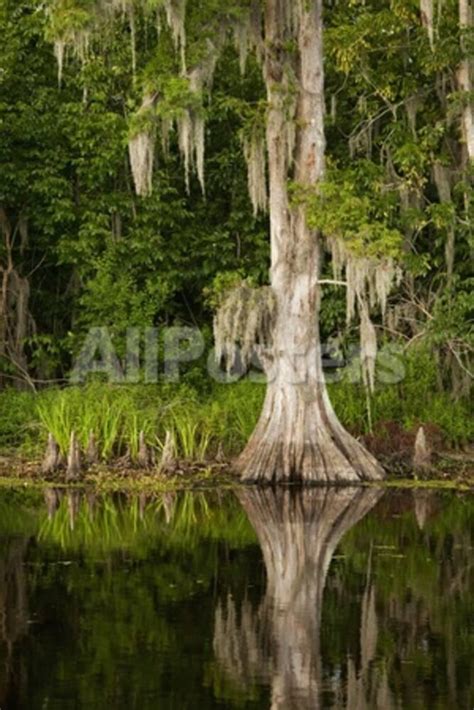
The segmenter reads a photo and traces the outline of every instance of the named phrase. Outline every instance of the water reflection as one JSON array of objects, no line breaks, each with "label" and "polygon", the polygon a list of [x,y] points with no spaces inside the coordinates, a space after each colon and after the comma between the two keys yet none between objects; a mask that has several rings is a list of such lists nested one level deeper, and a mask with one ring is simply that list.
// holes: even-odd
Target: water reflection
[{"label": "water reflection", "polygon": [[2,662],[0,666],[0,708],[6,708],[6,701],[7,689],[15,684],[15,675],[13,671],[13,654],[15,645],[27,631],[28,612],[26,578],[23,564],[27,543],[26,539],[14,538],[2,547],[0,558],[0,658]]},{"label": "water reflection", "polygon": [[[314,489],[303,491],[265,489],[242,491],[239,498],[257,534],[264,558],[267,577],[266,595],[255,611],[246,600],[238,611],[234,601],[230,596],[216,611],[214,642],[215,653],[229,675],[244,683],[252,676],[271,684],[271,709],[278,710],[291,707],[300,710],[320,707],[322,676],[320,642],[320,629],[324,589],[331,559],[343,536],[375,505],[381,494],[374,490],[348,489]],[[369,583],[364,593],[361,635],[363,665],[364,670],[373,657],[376,626],[373,588]],[[347,707],[358,708],[353,702],[354,688],[352,683]]]},{"label": "water reflection", "polygon": [[472,554],[474,507],[473,497],[412,490],[386,494],[363,489],[260,490],[251,488],[233,492],[102,495],[89,492],[61,491],[0,493],[0,707],[57,708],[61,710],[78,707],[183,708],[245,707],[282,709],[431,707],[473,707]]}]

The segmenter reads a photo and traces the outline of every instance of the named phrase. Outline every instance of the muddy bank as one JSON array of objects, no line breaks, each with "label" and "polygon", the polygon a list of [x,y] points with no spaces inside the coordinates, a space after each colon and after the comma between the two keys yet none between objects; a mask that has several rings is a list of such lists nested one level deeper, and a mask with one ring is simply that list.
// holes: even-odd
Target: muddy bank
[{"label": "muddy bank", "polygon": [[[239,477],[233,469],[231,461],[210,461],[195,463],[185,461],[175,462],[172,470],[161,470],[156,467],[141,468],[124,465],[119,461],[82,468],[74,481],[67,481],[65,465],[60,466],[52,473],[44,474],[41,460],[30,460],[20,456],[5,455],[0,457],[0,485],[50,485],[63,486],[67,485],[90,486],[109,490],[128,489],[142,489],[165,490],[186,488],[222,486],[227,487],[239,484]],[[414,470],[410,460],[405,456],[397,456],[393,453],[378,455],[388,474],[382,485],[460,487],[474,488],[474,457],[472,451],[442,451],[433,454],[430,465],[421,470]]]}]

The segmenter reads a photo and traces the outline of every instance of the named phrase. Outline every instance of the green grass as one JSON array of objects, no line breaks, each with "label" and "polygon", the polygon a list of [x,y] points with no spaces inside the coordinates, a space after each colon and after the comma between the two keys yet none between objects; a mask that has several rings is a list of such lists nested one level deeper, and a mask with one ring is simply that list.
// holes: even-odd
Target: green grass
[{"label": "green grass", "polygon": [[86,549],[90,552],[108,552],[119,549],[134,549],[136,554],[149,549],[152,543],[165,538],[167,546],[180,548],[189,551],[195,548],[203,538],[211,540],[224,538],[230,541],[242,541],[246,544],[254,542],[255,536],[243,511],[234,496],[220,497],[208,492],[188,492],[157,494],[148,496],[141,500],[140,496],[131,494],[112,497],[108,495],[95,496],[91,505],[87,497],[77,491],[63,493],[53,516],[47,516],[44,510],[40,511],[38,537],[41,542],[58,544],[64,549]]},{"label": "green grass", "polygon": [[130,444],[130,451],[137,455],[139,430],[149,433],[153,429],[157,416],[157,410],[145,409],[141,411],[136,405],[130,392],[126,390],[95,384],[84,388],[74,387],[59,391],[50,391],[39,396],[36,408],[42,437],[48,432],[52,433],[63,452],[67,451],[70,434],[74,431],[83,447],[86,447],[91,431],[95,435],[101,459],[106,460],[121,452],[124,447]]},{"label": "green grass", "polygon": [[[430,352],[425,350],[411,351],[404,357],[405,377],[400,383],[376,387],[375,391],[370,398],[371,413],[374,424],[381,421],[395,421],[408,430],[423,423],[435,424],[443,433],[448,446],[459,447],[473,441],[474,437],[474,422],[472,406],[467,399],[455,401],[449,392],[439,390],[437,379],[436,363]],[[369,427],[366,392],[362,386],[342,382],[329,386],[331,400],[343,424],[356,433],[368,433]]]},{"label": "green grass", "polygon": [[[101,460],[105,462],[123,455],[128,450],[133,461],[137,459],[140,433],[144,432],[146,442],[159,453],[168,431],[172,434],[176,455],[182,459],[201,462],[212,459],[220,451],[229,456],[235,455],[247,441],[257,421],[263,402],[265,386],[247,381],[234,384],[213,386],[202,391],[188,385],[111,385],[95,382],[85,386],[43,390],[37,394],[8,390],[0,393],[0,452],[21,452],[27,456],[41,455],[49,432],[53,434],[63,452],[67,451],[70,434],[74,431],[85,449],[91,432],[95,435]],[[402,383],[379,387],[371,398],[372,421],[394,420],[408,429],[420,423],[434,423],[443,431],[447,445],[460,446],[474,438],[473,418],[467,401],[455,401],[446,393],[437,388],[435,364],[429,353],[413,353],[405,359],[406,376]],[[329,385],[331,399],[343,424],[356,434],[366,433],[369,429],[366,394],[360,385],[342,382]]]}]

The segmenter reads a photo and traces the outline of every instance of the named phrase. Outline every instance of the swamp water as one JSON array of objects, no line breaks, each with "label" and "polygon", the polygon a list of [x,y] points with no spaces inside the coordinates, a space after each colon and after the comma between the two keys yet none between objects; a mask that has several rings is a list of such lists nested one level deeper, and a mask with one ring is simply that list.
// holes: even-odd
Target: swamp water
[{"label": "swamp water", "polygon": [[454,709],[474,707],[473,556],[474,498],[468,494],[439,492],[314,489],[303,492],[249,489],[227,492],[100,496],[77,492],[0,490],[0,706],[1,710],[157,708],[204,710],[208,708],[273,708],[281,710],[326,708],[379,709],[404,708]]}]

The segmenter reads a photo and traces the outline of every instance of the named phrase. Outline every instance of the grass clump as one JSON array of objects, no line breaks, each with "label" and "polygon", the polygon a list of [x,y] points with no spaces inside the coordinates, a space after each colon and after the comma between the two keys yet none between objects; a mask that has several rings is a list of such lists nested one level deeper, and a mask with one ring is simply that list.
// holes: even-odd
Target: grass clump
[{"label": "grass clump", "polygon": [[[265,385],[245,380],[232,384],[201,385],[197,384],[115,385],[98,382],[58,389],[46,389],[37,394],[7,390],[0,393],[0,452],[9,453],[15,451],[30,456],[41,456],[49,433],[53,434],[63,454],[67,452],[71,432],[74,431],[82,448],[86,449],[91,431],[94,435],[100,460],[108,462],[126,455],[132,463],[138,461],[141,437],[158,458],[166,440],[171,440],[176,459],[203,463],[219,456],[230,458],[240,451],[252,433],[262,407],[265,391]],[[407,431],[429,422],[442,432],[446,444],[457,448],[474,439],[474,428],[471,408],[467,400],[455,400],[438,388],[436,365],[429,352],[412,352],[404,358],[405,378],[397,384],[379,385],[370,399],[370,418],[366,392],[363,387],[343,380],[329,386],[331,399],[342,424],[356,435],[369,434],[371,419],[374,431],[381,430],[380,423],[394,422]]]},{"label": "grass clump", "polygon": [[263,399],[264,387],[242,382],[235,385],[219,385],[210,393],[203,395],[188,385],[111,385],[99,383],[47,390],[36,395],[28,395],[28,409],[32,412],[28,427],[36,433],[37,453],[41,452],[49,432],[53,435],[63,454],[67,453],[71,432],[75,432],[81,447],[85,450],[92,432],[102,461],[106,462],[127,454],[133,463],[138,459],[141,433],[146,443],[158,456],[164,446],[167,434],[171,437],[176,458],[191,462],[203,462],[219,455],[230,456],[237,453],[249,436],[257,420]]}]

